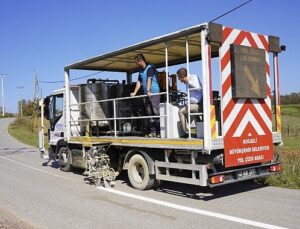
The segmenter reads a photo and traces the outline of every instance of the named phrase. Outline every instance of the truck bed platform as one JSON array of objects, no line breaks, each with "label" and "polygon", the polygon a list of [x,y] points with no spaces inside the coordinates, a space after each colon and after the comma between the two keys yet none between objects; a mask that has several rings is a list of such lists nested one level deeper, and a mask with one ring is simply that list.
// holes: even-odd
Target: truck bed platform
[{"label": "truck bed platform", "polygon": [[157,138],[135,137],[129,136],[131,137],[116,137],[118,138],[108,136],[94,137],[81,136],[77,137],[71,137],[69,141],[70,144],[81,144],[87,146],[89,146],[106,143],[117,146],[124,146],[150,148],[174,149],[181,149],[202,150],[203,148],[203,139],[198,139],[194,138],[188,139],[175,139]]},{"label": "truck bed platform", "polygon": [[[180,138],[181,139],[175,138],[150,138],[134,136],[117,136],[119,137],[109,136],[90,137],[84,136],[80,136],[76,137],[70,137],[69,143],[74,144],[82,144],[86,146],[90,146],[100,144],[105,144],[103,143],[119,146],[141,147],[146,148],[175,149],[204,150],[204,140],[197,138],[186,138],[188,139]],[[220,149],[224,149],[224,142],[223,137],[218,136],[216,139],[212,140],[212,144],[211,148],[215,150]],[[279,144],[282,139],[280,134],[273,132],[273,144]]]}]

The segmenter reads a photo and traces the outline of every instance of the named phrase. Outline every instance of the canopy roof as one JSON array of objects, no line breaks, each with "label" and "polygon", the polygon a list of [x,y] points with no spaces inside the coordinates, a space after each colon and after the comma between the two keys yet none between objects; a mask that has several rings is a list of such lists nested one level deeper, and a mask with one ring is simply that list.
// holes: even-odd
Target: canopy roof
[{"label": "canopy roof", "polygon": [[[201,24],[189,28],[172,33],[145,41],[122,49],[99,56],[88,59],[69,65],[64,68],[69,69],[94,70],[103,71],[134,72],[139,71],[134,58],[138,53],[143,53],[147,61],[155,65],[157,68],[165,66],[165,47],[166,41],[168,46],[168,62],[169,66],[186,62],[186,37],[188,37],[189,45],[189,57],[190,61],[193,61],[201,59],[201,46],[200,31],[204,29],[207,24]],[[218,52],[218,46],[212,46],[212,52]]]}]

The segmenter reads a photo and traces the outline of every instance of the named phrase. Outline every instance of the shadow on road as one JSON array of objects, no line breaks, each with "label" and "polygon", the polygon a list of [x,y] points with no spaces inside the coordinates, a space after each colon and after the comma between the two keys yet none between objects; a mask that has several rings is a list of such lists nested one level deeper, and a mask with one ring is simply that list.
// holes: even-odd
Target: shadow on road
[{"label": "shadow on road", "polygon": [[233,184],[230,184],[213,188],[196,186],[194,185],[180,184],[172,182],[165,182],[158,188],[155,191],[169,194],[193,199],[197,199],[207,201],[220,198],[245,192],[266,187],[262,185],[256,184],[252,181],[246,181],[237,183]]},{"label": "shadow on road", "polygon": [[[263,185],[257,184],[250,180],[251,181],[245,181],[237,183],[231,184],[226,185],[213,188],[196,186],[197,185],[191,185],[165,181],[160,184],[157,188],[153,190],[154,192],[163,193],[180,197],[198,200],[208,201],[242,193],[266,187]],[[122,184],[126,183],[130,187],[130,183],[128,179],[127,172],[123,171],[117,178]],[[83,173],[84,169],[78,169],[74,168],[72,172],[83,177],[84,179],[84,183],[88,184],[92,184],[86,177]],[[49,166],[56,169],[59,169],[59,163],[57,159],[56,161],[52,161],[43,163],[43,166]]]},{"label": "shadow on road", "polygon": [[53,160],[45,162],[41,165],[44,166],[49,166],[53,168],[58,169],[59,168],[59,164],[58,160],[52,161]]},{"label": "shadow on road", "polygon": [[[158,188],[154,189],[155,193],[156,192],[164,193],[172,195],[191,199],[207,201],[238,194],[262,188],[267,187],[267,186],[254,183],[254,180],[246,181],[230,184],[213,188],[196,186],[197,185],[191,185],[172,182],[162,181]],[[126,183],[130,186],[127,175],[124,171],[118,176],[118,180],[122,180],[122,183]]]}]

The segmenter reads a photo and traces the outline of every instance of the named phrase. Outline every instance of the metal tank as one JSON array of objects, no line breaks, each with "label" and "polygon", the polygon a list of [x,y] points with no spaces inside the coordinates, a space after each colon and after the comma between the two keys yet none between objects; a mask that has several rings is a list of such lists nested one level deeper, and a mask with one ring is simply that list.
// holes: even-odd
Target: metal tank
[{"label": "metal tank", "polygon": [[[80,121],[81,135],[93,136],[108,135],[114,131],[114,123],[112,120],[104,121],[94,121],[114,117],[113,110],[113,101],[105,102],[94,102],[97,101],[125,97],[129,97],[131,92],[135,89],[135,83],[128,85],[123,82],[121,84],[116,80],[89,79],[86,84],[79,84],[79,103],[91,102],[95,103],[82,104],[80,110],[80,120],[91,120],[89,121]],[[116,101],[116,117],[136,117],[145,115],[143,99],[141,98],[130,100],[120,100]],[[116,120],[118,134],[131,134],[136,135],[144,129],[146,120],[133,119],[131,120]],[[124,130],[125,126],[130,124],[130,132],[128,129]],[[141,91],[137,94],[140,95]]]},{"label": "metal tank", "polygon": [[[95,101],[110,99],[109,89],[111,85],[107,83],[107,80],[101,80],[91,79],[85,84],[79,85],[79,103],[91,102],[95,102],[93,103],[81,104],[80,114],[80,118],[84,120],[96,120],[108,118],[113,118],[112,102],[106,102],[100,103]],[[92,135],[96,134],[97,135],[102,131],[106,131],[110,130],[109,121],[84,121],[80,123],[81,131],[81,135]]]}]

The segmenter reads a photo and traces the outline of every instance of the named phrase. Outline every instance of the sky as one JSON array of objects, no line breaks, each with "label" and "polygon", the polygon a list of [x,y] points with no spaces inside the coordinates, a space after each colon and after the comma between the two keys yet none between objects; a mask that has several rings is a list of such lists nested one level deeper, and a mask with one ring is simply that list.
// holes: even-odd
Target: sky
[{"label": "sky", "polygon": [[[154,0],[150,1],[134,0],[111,0],[107,1],[95,0],[0,0],[0,74],[8,74],[4,79],[4,102],[7,112],[18,112],[18,99],[23,98],[27,100],[32,99],[34,95],[34,76],[36,72],[39,81],[64,81],[64,67],[72,63],[119,49],[149,39],[209,21],[214,18],[245,2],[245,0],[207,0]],[[242,29],[267,35],[279,36],[281,44],[287,45],[287,51],[280,54],[279,59],[280,81],[281,94],[288,94],[294,92],[300,92],[300,72],[297,68],[300,64],[299,52],[300,22],[300,1],[294,0],[253,0],[253,1],[215,22],[235,28]],[[39,95],[44,97],[56,89],[63,87],[63,83],[50,84],[39,82]],[[88,73],[76,72],[72,77],[82,76]],[[100,73],[97,77],[107,78],[107,73]],[[83,81],[73,82],[76,83],[83,83]]]}]

